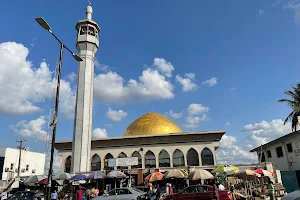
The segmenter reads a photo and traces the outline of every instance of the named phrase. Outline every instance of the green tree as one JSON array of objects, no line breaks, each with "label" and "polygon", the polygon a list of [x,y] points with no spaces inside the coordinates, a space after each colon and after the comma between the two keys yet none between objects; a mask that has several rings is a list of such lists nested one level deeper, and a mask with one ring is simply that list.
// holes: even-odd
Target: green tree
[{"label": "green tree", "polygon": [[287,117],[284,122],[285,125],[290,119],[292,122],[292,131],[297,131],[298,120],[298,116],[300,116],[300,83],[297,83],[296,86],[292,85],[291,84],[292,92],[291,90],[287,90],[283,93],[290,97],[290,99],[281,99],[277,102],[285,103],[291,107],[292,111]]}]

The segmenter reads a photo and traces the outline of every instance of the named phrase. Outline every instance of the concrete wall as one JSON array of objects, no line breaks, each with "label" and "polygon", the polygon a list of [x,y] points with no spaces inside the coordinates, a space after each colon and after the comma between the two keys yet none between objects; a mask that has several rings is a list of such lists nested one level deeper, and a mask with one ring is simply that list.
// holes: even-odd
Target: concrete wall
[{"label": "concrete wall", "polygon": [[[45,158],[45,154],[43,154],[24,150],[22,151],[21,162],[21,170],[24,169],[25,171],[20,173],[20,176],[29,176],[34,174],[36,175],[40,175],[44,174]],[[18,169],[19,150],[18,149],[6,148],[4,165],[3,167],[3,171],[2,180],[8,180],[12,178],[17,176],[17,172],[14,170]],[[9,168],[9,172],[5,172],[5,168]],[[13,164],[13,168],[11,171],[11,164]],[[28,164],[28,169],[26,172],[26,167]],[[32,173],[32,170],[35,170],[35,173]]]},{"label": "concrete wall", "polygon": [[[268,162],[273,162],[275,166],[275,168],[280,170],[283,171],[287,171],[300,170],[300,134],[298,134],[294,136],[289,138],[283,142],[279,142],[271,146],[263,147],[263,151],[265,155],[267,163]],[[276,152],[276,148],[278,147],[281,146],[283,150],[283,157],[278,158]],[[286,145],[287,144],[289,143],[293,144],[292,145],[293,151],[288,153]],[[267,152],[269,149],[271,152],[272,157],[268,159]],[[260,151],[256,152],[259,156]]]},{"label": "concrete wall", "polygon": [[[142,165],[144,169],[145,167],[145,155],[149,149],[151,151],[155,154],[156,158],[156,168],[159,168],[159,155],[160,151],[164,149],[165,150],[169,153],[170,158],[170,162],[171,168],[173,165],[172,158],[173,152],[177,149],[181,150],[183,152],[185,159],[185,166],[187,166],[187,159],[186,159],[188,151],[192,148],[196,150],[198,153],[200,166],[202,165],[201,160],[201,154],[202,150],[206,147],[210,149],[212,151],[214,159],[215,165],[216,163],[216,155],[215,148],[219,147],[219,142],[204,143],[200,142],[202,143],[196,142],[198,143],[180,144],[167,144],[163,146],[159,145],[151,145],[135,147],[118,147],[106,149],[105,148],[101,149],[93,149],[91,150],[91,154],[90,163],[92,158],[95,154],[96,154],[100,156],[101,160],[101,170],[105,169],[104,168],[104,160],[105,156],[109,153],[113,155],[114,159],[115,157],[116,159],[121,152],[126,153],[127,157],[131,157],[132,153],[133,153],[140,150],[141,147],[144,150],[139,152],[142,158]],[[65,162],[67,158],[67,157],[72,155],[72,151],[58,151],[58,155],[62,157],[62,171],[64,171],[65,166]]]}]

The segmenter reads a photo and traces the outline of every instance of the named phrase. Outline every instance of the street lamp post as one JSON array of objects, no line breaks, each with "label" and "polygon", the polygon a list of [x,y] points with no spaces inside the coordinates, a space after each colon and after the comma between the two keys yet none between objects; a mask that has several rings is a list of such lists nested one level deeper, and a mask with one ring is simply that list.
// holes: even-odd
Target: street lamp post
[{"label": "street lamp post", "polygon": [[51,144],[50,163],[48,175],[48,183],[46,200],[51,200],[51,187],[52,177],[53,167],[54,147],[56,133],[56,129],[58,110],[59,97],[60,87],[61,70],[62,66],[63,50],[64,48],[68,50],[72,55],[75,60],[79,62],[83,60],[76,54],[71,51],[68,47],[64,45],[60,39],[53,33],[48,23],[42,18],[36,18],[37,23],[43,28],[49,32],[60,44],[60,53],[58,66],[57,79],[56,95],[55,106],[54,114],[52,123],[49,125],[53,127],[52,139]]}]

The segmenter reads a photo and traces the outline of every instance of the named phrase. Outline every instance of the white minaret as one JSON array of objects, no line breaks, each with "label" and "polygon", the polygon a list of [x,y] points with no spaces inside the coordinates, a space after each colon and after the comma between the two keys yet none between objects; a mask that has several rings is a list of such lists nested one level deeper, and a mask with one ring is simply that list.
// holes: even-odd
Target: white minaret
[{"label": "white minaret", "polygon": [[79,61],[78,74],[77,92],[76,99],[75,111],[74,130],[73,134],[72,155],[72,164],[71,171],[75,173],[82,172],[86,172],[90,171],[91,165],[91,154],[90,156],[91,148],[92,120],[93,98],[93,90],[94,68],[94,64],[95,54],[99,47],[98,33],[100,32],[100,28],[98,24],[92,20],[92,8],[89,4],[86,9],[86,19],[78,21],[77,25],[76,23],[77,37],[76,46],[80,56],[84,60],[80,62]]}]

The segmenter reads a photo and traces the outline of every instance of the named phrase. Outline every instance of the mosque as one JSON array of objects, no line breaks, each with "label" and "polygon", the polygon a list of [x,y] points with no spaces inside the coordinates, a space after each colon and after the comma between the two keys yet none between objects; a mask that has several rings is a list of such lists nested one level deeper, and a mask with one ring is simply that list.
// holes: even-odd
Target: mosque
[{"label": "mosque", "polygon": [[[163,115],[153,112],[149,112],[132,122],[127,128],[122,137],[103,138],[92,140],[91,145],[90,171],[105,170],[121,170],[131,174],[137,175],[138,182],[143,181],[143,174],[151,172],[157,169],[161,171],[168,171],[174,168],[178,168],[188,170],[195,168],[202,168],[210,170],[215,168],[216,162],[216,150],[222,137],[226,131],[212,131],[190,132],[183,132],[179,126],[170,119]],[[62,157],[62,171],[71,172],[72,150],[72,140],[68,141],[59,141],[55,143],[55,147],[58,151],[58,155]],[[111,166],[108,161],[117,158],[137,158],[138,162],[134,165],[124,166]]]}]

